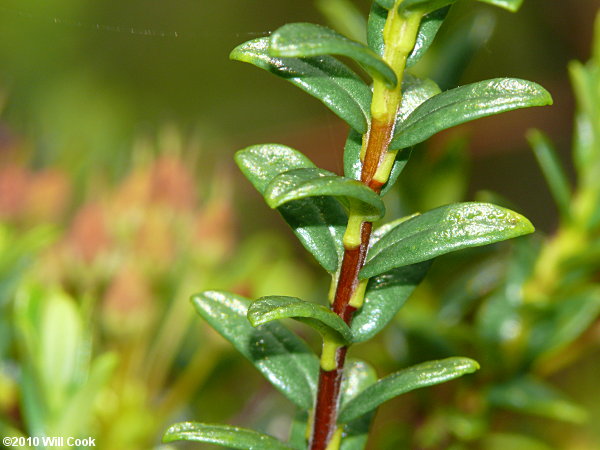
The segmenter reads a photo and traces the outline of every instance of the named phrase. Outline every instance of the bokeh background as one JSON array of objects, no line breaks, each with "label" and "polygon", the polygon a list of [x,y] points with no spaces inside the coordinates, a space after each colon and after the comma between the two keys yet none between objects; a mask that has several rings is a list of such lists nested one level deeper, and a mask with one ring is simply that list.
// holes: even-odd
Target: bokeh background
[{"label": "bokeh background", "polygon": [[[94,434],[103,449],[147,449],[159,445],[161,432],[174,420],[195,419],[262,427],[273,434],[284,435],[291,408],[217,336],[195,317],[187,299],[191,293],[208,288],[229,289],[253,297],[276,293],[321,298],[329,285],[277,218],[239,176],[231,160],[235,150],[260,142],[279,142],[302,150],[321,166],[340,173],[346,127],[323,106],[290,85],[249,66],[227,59],[233,46],[294,21],[328,23],[322,12],[324,1],[232,0],[213,2],[198,0],[133,0],[114,2],[0,0],[0,319],[0,434],[9,436]],[[479,121],[434,138],[420,164],[428,165],[452,139],[466,142],[462,177],[456,188],[466,200],[485,188],[509,199],[543,231],[551,234],[557,225],[557,213],[524,136],[529,127],[543,128],[553,139],[571,177],[570,153],[574,105],[567,70],[568,61],[589,59],[597,0],[526,0],[518,15],[468,1],[457,1],[430,55],[415,69],[448,87],[502,75],[535,80],[553,93],[554,107],[525,110]],[[392,333],[369,357],[385,371],[394,369]],[[442,74],[434,63],[445,58],[461,30],[467,30],[471,39]],[[381,448],[392,448],[395,423],[376,427]],[[370,2],[355,0],[355,6],[366,13]],[[585,373],[598,371],[593,364]]]}]

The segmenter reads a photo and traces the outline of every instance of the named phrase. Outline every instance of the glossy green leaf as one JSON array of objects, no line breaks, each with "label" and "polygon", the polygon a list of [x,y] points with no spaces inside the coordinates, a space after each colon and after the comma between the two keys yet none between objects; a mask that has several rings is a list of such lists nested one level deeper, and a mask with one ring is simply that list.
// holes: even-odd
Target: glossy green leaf
[{"label": "glossy green leaf", "polygon": [[565,398],[563,394],[541,381],[529,376],[525,376],[508,381],[503,384],[493,386],[489,392],[488,399],[493,406],[523,413],[540,416],[573,423],[581,423],[585,420],[587,415],[584,409]]},{"label": "glossy green leaf", "polygon": [[531,233],[535,230],[530,221],[524,217],[510,210],[486,203],[466,202],[440,207],[401,223],[392,229],[368,250],[366,263],[360,273],[360,278],[369,278],[395,268],[429,260],[446,253],[470,247],[486,245]]},{"label": "glossy green leaf", "polygon": [[478,363],[472,359],[461,357],[453,357],[441,360],[431,361],[419,364],[395,373],[381,379],[363,391],[349,402],[340,412],[339,421],[343,423],[353,420],[375,409],[383,403],[395,397],[413,390],[445,382],[459,377],[465,374],[472,373],[479,369]]},{"label": "glossy green leaf", "polygon": [[431,260],[394,269],[374,277],[369,280],[362,308],[355,313],[351,326],[354,342],[363,342],[369,340],[382,330],[394,317],[425,276],[431,264]]},{"label": "glossy green leaf", "polygon": [[168,443],[178,441],[190,441],[208,443],[235,449],[278,450],[288,450],[293,448],[271,436],[254,431],[249,429],[224,425],[193,422],[182,422],[171,426],[166,432],[163,437],[163,442]]},{"label": "glossy green leaf", "polygon": [[571,189],[564,170],[560,162],[551,142],[543,133],[538,130],[532,130],[528,133],[527,137],[536,157],[537,161],[541,168],[552,195],[560,213],[563,218],[569,217],[571,194]]},{"label": "glossy green leaf", "polygon": [[358,62],[373,78],[380,78],[390,87],[397,85],[397,79],[393,70],[374,52],[365,45],[349,39],[329,28],[314,24],[306,23],[294,23],[285,25],[274,32],[271,36],[270,55],[277,57],[307,57],[336,54],[348,57]]},{"label": "glossy green leaf", "polygon": [[307,198],[326,196],[339,198],[348,209],[357,210],[368,220],[375,220],[383,216],[385,212],[385,207],[379,195],[358,181],[336,175],[323,169],[309,168],[289,170],[275,177],[267,187],[264,194],[267,204],[272,208],[277,208],[290,202]]},{"label": "glossy green leaf", "polygon": [[253,327],[246,317],[251,301],[241,296],[219,291],[207,291],[196,295],[192,299],[195,309],[211,326],[233,344],[240,353],[256,366],[259,371],[281,392],[294,403],[305,410],[312,408],[316,390],[319,363],[317,357],[303,341],[281,324],[277,323],[266,324],[258,329]]},{"label": "glossy green leaf", "polygon": [[370,119],[371,90],[361,78],[344,64],[333,57],[326,55],[308,58],[278,58],[269,55],[269,38],[265,37],[249,41],[236,47],[230,54],[231,59],[247,62],[281,77],[323,102],[326,106],[354,129],[361,133],[366,133]]},{"label": "glossy green leaf", "polygon": [[340,340],[342,340],[346,343],[352,342],[352,334],[349,327],[340,317],[325,306],[305,301],[295,297],[281,296],[267,296],[254,301],[249,308],[247,317],[252,326],[256,327],[272,321],[288,318],[293,318],[309,325],[317,330],[324,336],[329,336],[333,334]]},{"label": "glossy green leaf", "polygon": [[[429,48],[447,15],[449,8],[442,8],[423,17],[419,26],[417,37],[413,49],[407,58],[406,67],[410,68],[418,62]],[[369,16],[367,28],[367,41],[370,48],[376,53],[381,56],[384,50],[383,31],[387,17],[388,11],[377,3],[373,3]]]},{"label": "glossy green leaf", "polygon": [[527,107],[549,105],[553,103],[550,95],[545,89],[533,82],[512,78],[496,78],[463,86],[444,92],[429,99],[422,104],[407,117],[396,129],[390,145],[391,149],[405,148],[424,141],[438,132],[469,121],[503,112]]},{"label": "glossy green leaf", "polygon": [[376,3],[385,8],[389,10],[390,9],[394,6],[395,2],[395,0],[375,0],[375,4]]},{"label": "glossy green leaf", "polygon": [[[334,197],[310,197],[280,206],[278,210],[304,246],[328,272],[335,272],[343,256],[344,249],[342,239],[347,223],[347,215],[343,207]],[[237,152],[235,158],[236,162],[244,174],[258,191],[264,195],[266,189],[273,178],[285,171],[301,168],[315,168],[314,164],[301,153],[288,147],[274,144],[252,146]]]},{"label": "glossy green leaf", "polygon": [[[418,78],[409,74],[405,74],[402,85],[403,91],[402,102],[396,118],[397,123],[404,121],[416,108],[428,99],[438,94],[440,91],[439,87],[431,80]],[[345,145],[344,152],[344,173],[346,177],[360,180],[362,167],[360,159],[360,153],[362,145],[362,136],[358,133],[351,130]],[[383,187],[381,191],[381,195],[385,195],[394,185],[409,159],[411,150],[409,148],[399,151],[391,171],[388,181]]]}]

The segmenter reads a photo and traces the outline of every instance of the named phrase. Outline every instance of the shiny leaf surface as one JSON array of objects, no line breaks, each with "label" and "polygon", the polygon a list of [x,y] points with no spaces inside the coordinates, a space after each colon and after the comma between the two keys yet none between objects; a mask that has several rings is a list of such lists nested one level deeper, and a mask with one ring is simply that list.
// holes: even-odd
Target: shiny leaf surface
[{"label": "shiny leaf surface", "polygon": [[472,359],[461,357],[453,357],[441,360],[431,361],[416,365],[383,378],[367,388],[360,394],[355,397],[341,410],[339,420],[343,422],[351,421],[373,410],[386,401],[405,393],[417,389],[441,383],[457,378],[465,374],[472,373],[479,369],[478,363]]},{"label": "shiny leaf surface", "polygon": [[365,266],[360,273],[360,278],[369,278],[386,272],[391,269],[429,260],[446,253],[470,247],[485,245],[505,240],[533,232],[534,228],[528,219],[510,210],[486,203],[467,202],[440,207],[408,220],[393,228],[369,249]]},{"label": "shiny leaf surface", "polygon": [[361,133],[366,133],[370,119],[371,90],[351,69],[335,58],[326,55],[308,58],[278,58],[269,55],[269,38],[265,37],[249,41],[235,48],[230,55],[231,59],[247,62],[281,77],[323,102],[326,106],[354,129]]},{"label": "shiny leaf surface", "polygon": [[176,441],[190,441],[208,443],[235,449],[288,450],[293,448],[283,443],[271,436],[254,431],[249,429],[224,425],[200,423],[196,422],[183,422],[171,426],[167,431],[163,437],[163,442],[168,443]]},{"label": "shiny leaf surface", "polygon": [[380,197],[370,189],[358,181],[338,176],[333,173],[322,169],[310,168],[304,168],[287,171],[275,177],[267,187],[264,194],[267,204],[272,208],[277,208],[290,202],[307,198],[325,196],[339,198],[347,208],[359,211],[368,220],[375,220],[383,216],[385,212],[385,207]]},{"label": "shiny leaf surface", "polygon": [[424,141],[438,132],[469,121],[503,112],[527,107],[548,105],[552,104],[552,99],[549,93],[543,88],[535,83],[514,78],[497,78],[467,85],[446,91],[427,100],[409,115],[396,129],[390,145],[391,149],[405,148]]},{"label": "shiny leaf surface", "polygon": [[273,386],[299,407],[308,410],[313,406],[313,399],[316,394],[316,385],[319,363],[317,358],[304,341],[279,323],[267,323],[259,329],[253,327],[246,317],[251,301],[241,296],[219,291],[207,291],[193,296],[192,302],[197,312],[217,331],[223,336],[267,378]]},{"label": "shiny leaf surface", "polygon": [[307,57],[336,54],[348,57],[359,63],[373,78],[380,78],[390,87],[397,85],[397,79],[393,70],[378,55],[365,45],[349,39],[329,28],[314,24],[306,23],[294,23],[285,25],[274,32],[271,36],[270,54],[275,57]]},{"label": "shiny leaf surface", "polygon": [[[304,246],[328,272],[335,272],[343,255],[343,248],[342,239],[347,221],[347,215],[343,207],[334,197],[312,197],[299,200],[280,206],[278,210]],[[315,168],[314,164],[301,153],[288,147],[274,144],[250,146],[236,153],[235,159],[240,169],[258,191],[264,195],[266,188],[273,178],[285,171],[301,168]]]},{"label": "shiny leaf surface", "polygon": [[354,342],[362,342],[369,340],[382,330],[394,317],[418,285],[422,281],[431,265],[430,261],[418,263],[393,269],[369,280],[362,308],[355,313],[351,326]]},{"label": "shiny leaf surface", "polygon": [[253,302],[249,308],[247,317],[251,324],[256,327],[272,321],[288,318],[292,318],[301,321],[314,328],[325,337],[334,334],[338,339],[348,343],[352,341],[352,334],[350,329],[342,319],[328,308],[322,305],[304,301],[296,297],[282,296],[270,296],[263,297]]}]

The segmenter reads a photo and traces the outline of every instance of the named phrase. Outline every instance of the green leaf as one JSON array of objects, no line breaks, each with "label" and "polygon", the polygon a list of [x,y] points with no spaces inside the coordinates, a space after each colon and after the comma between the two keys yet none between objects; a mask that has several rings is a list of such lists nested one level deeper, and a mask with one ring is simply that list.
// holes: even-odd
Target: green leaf
[{"label": "green leaf", "polygon": [[565,173],[551,142],[540,130],[531,130],[527,135],[528,140],[533,149],[537,161],[541,168],[552,195],[560,213],[563,218],[568,218],[570,209],[571,189]]},{"label": "green leaf", "polygon": [[192,301],[197,311],[212,327],[232,343],[234,347],[256,367],[274,386],[296,405],[306,410],[312,408],[316,392],[319,363],[317,357],[303,341],[281,324],[277,323],[266,324],[259,329],[253,328],[247,318],[248,308],[251,301],[243,297],[221,291],[207,291],[193,296]]},{"label": "green leaf", "polygon": [[[336,271],[343,256],[344,251],[342,239],[347,223],[347,215],[342,206],[334,197],[311,197],[280,206],[278,210],[304,246],[328,272],[332,273]],[[266,189],[273,178],[285,171],[301,168],[315,168],[314,164],[301,153],[288,147],[274,144],[268,144],[249,147],[236,153],[235,159],[240,169],[258,191],[264,195]]]},{"label": "green leaf", "polygon": [[431,260],[415,264],[393,269],[369,280],[362,308],[355,313],[351,326],[354,342],[363,342],[372,338],[384,328],[394,317],[424,277],[431,264]]},{"label": "green leaf", "polygon": [[375,3],[379,4],[379,5],[388,10],[390,9],[394,6],[395,2],[395,0],[375,0]]},{"label": "green leaf", "polygon": [[427,100],[411,113],[408,118],[397,127],[390,145],[390,149],[406,148],[424,141],[438,132],[469,121],[503,112],[527,107],[548,105],[552,104],[552,99],[549,93],[543,88],[535,83],[514,78],[496,78],[467,85],[446,91]]},{"label": "green leaf", "polygon": [[344,436],[339,450],[364,450],[368,441],[371,424],[375,415],[374,412],[370,412],[344,425],[343,435],[344,433]]},{"label": "green leaf", "polygon": [[[397,124],[403,121],[420,105],[428,99],[438,94],[440,91],[439,87],[431,80],[418,78],[409,74],[405,74],[402,85],[403,91],[402,102],[396,118]],[[351,130],[345,145],[344,152],[344,173],[346,177],[360,180],[362,167],[360,159],[360,153],[362,145],[362,136],[353,130]],[[394,185],[409,159],[411,150],[409,148],[399,151],[391,171],[388,181],[383,187],[381,191],[382,196],[386,194]]]},{"label": "green leaf", "polygon": [[380,78],[390,87],[394,87],[397,83],[397,79],[393,70],[374,52],[365,45],[347,38],[329,28],[314,24],[306,23],[295,23],[285,25],[274,32],[271,36],[270,55],[277,57],[307,57],[336,54],[348,57],[358,62],[373,78]]},{"label": "green leaf", "polygon": [[285,450],[293,449],[271,436],[248,429],[237,427],[224,425],[193,422],[182,422],[171,426],[163,436],[163,443],[168,443],[176,441],[191,441],[209,443],[236,449]]},{"label": "green leaf", "polygon": [[392,229],[369,249],[365,265],[360,273],[360,278],[369,278],[395,268],[429,260],[446,253],[470,247],[485,245],[505,240],[533,232],[534,228],[528,219],[510,210],[486,203],[466,202],[440,207],[401,223]]},{"label": "green leaf", "polygon": [[310,168],[305,168],[287,171],[275,177],[267,187],[264,194],[267,204],[272,208],[277,208],[289,202],[312,197],[326,196],[339,198],[347,209],[358,210],[368,220],[373,221],[383,216],[385,212],[385,207],[379,195],[358,181],[338,176],[333,173],[322,169]]},{"label": "green leaf", "polygon": [[453,4],[457,0],[404,0],[399,7],[400,10],[409,11],[418,11],[424,14],[430,13],[446,7]]},{"label": "green leaf", "polygon": [[288,440],[288,444],[296,450],[307,450],[307,434],[308,412],[300,409],[298,409],[293,419],[290,431],[290,435]]},{"label": "green leaf", "polygon": [[[406,66],[408,68],[414,66],[422,57],[429,48],[447,15],[449,8],[443,8],[426,15],[422,18],[418,31],[414,47],[407,59]],[[384,49],[383,30],[387,17],[388,11],[377,3],[373,3],[369,16],[367,28],[367,41],[370,48],[379,55],[383,55]]]},{"label": "green leaf", "polygon": [[366,42],[366,20],[361,10],[350,0],[316,0],[316,5],[320,12],[336,30],[354,40],[361,42]]},{"label": "green leaf", "polygon": [[479,1],[493,5],[507,10],[512,12],[516,12],[521,6],[524,0],[479,0]]},{"label": "green leaf", "polygon": [[383,403],[395,397],[413,390],[445,382],[459,377],[465,374],[472,373],[479,369],[478,363],[472,359],[461,357],[454,357],[441,360],[431,361],[419,364],[395,373],[381,379],[366,389],[360,394],[353,398],[340,412],[339,421],[343,423],[353,420],[373,410]]},{"label": "green leaf", "polygon": [[323,102],[326,106],[354,129],[361,133],[366,133],[370,119],[371,90],[361,78],[344,64],[333,57],[327,55],[308,58],[278,58],[269,55],[269,38],[265,37],[249,41],[236,47],[230,54],[231,59],[247,62],[281,77]]},{"label": "green leaf", "polygon": [[305,301],[295,297],[281,296],[267,296],[259,299],[252,303],[249,308],[247,317],[252,326],[256,327],[272,321],[288,318],[293,318],[307,324],[315,329],[324,336],[329,336],[333,334],[345,343],[352,343],[352,334],[349,327],[340,317],[325,306]]},{"label": "green leaf", "polygon": [[488,398],[493,406],[523,413],[579,424],[585,421],[587,414],[584,409],[568,400],[560,393],[545,383],[530,376],[525,376],[508,381],[504,384],[492,386],[489,393]]}]

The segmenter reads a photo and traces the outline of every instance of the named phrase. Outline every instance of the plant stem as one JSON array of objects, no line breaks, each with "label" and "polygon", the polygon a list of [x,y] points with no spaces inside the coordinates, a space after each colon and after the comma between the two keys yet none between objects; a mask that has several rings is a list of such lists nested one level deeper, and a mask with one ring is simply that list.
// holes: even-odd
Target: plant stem
[{"label": "plant stem", "polygon": [[[389,144],[393,134],[397,112],[400,106],[402,97],[401,84],[407,58],[414,46],[422,14],[417,11],[406,16],[398,13],[398,7],[403,0],[397,0],[395,5],[390,11],[383,31],[385,46],[383,58],[394,70],[398,79],[397,86],[390,89],[380,80],[374,80],[373,97],[371,108],[372,118],[369,131],[363,143],[362,159],[361,182],[379,194],[389,175],[392,165],[386,162]],[[310,450],[337,450],[338,446],[331,441],[335,433],[343,370],[348,346],[339,346],[335,353],[335,369],[329,370],[321,369],[310,444]],[[356,294],[359,283],[359,273],[364,264],[370,240],[372,229],[372,222],[362,222],[355,235],[344,241],[345,250],[340,270],[332,308],[349,326],[356,308],[351,301]]]}]

